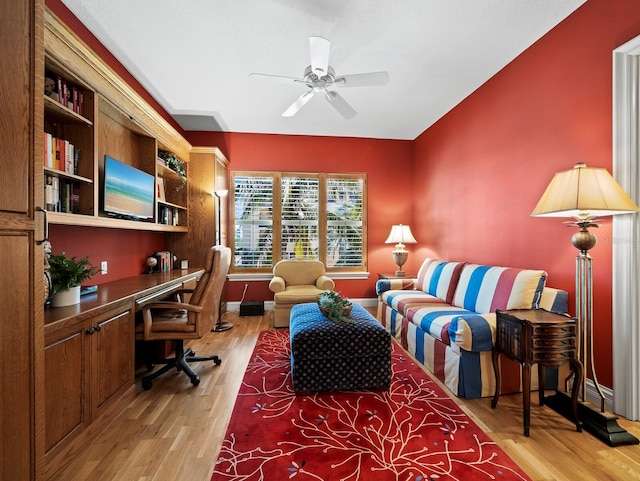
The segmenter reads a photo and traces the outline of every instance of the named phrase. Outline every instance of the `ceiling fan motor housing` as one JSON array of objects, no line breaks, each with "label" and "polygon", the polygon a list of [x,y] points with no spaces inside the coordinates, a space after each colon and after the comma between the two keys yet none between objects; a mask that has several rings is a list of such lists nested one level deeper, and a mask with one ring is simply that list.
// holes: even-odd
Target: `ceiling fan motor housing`
[{"label": "ceiling fan motor housing", "polygon": [[320,77],[315,73],[314,73],[311,65],[305,69],[304,74],[304,80],[307,86],[318,92],[324,91],[329,87],[334,84],[335,80],[335,72],[332,67],[328,66],[326,74]]}]

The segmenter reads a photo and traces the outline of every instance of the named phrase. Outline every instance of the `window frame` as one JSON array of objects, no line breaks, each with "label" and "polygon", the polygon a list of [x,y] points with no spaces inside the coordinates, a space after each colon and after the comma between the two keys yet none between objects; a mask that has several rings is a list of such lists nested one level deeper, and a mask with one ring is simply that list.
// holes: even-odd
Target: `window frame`
[{"label": "window frame", "polygon": [[[230,274],[258,274],[271,273],[274,265],[281,259],[282,247],[282,179],[288,177],[313,178],[318,179],[319,186],[318,195],[318,259],[325,264],[327,273],[359,273],[366,272],[368,263],[367,252],[367,173],[329,173],[274,171],[243,171],[230,171],[229,213],[230,227],[229,244],[234,257],[230,269]],[[269,177],[273,179],[272,205],[272,265],[268,267],[239,267],[235,265],[235,232],[236,228],[235,219],[235,206],[236,202],[235,187],[235,177]],[[327,179],[354,180],[362,182],[362,264],[358,266],[345,266],[329,267],[327,261],[328,250],[327,245]]]}]

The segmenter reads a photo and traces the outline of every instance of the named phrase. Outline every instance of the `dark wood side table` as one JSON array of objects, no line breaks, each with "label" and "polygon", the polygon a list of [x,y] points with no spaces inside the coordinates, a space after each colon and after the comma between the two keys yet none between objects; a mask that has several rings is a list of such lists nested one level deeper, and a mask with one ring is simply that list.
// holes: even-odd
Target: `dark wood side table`
[{"label": "dark wood side table", "polygon": [[574,376],[571,400],[572,413],[578,433],[582,431],[582,424],[578,418],[577,401],[584,368],[576,356],[576,319],[541,309],[520,309],[516,310],[496,311],[497,319],[496,340],[492,355],[492,359],[496,377],[496,391],[491,404],[492,408],[496,407],[500,396],[501,382],[499,359],[500,353],[521,364],[523,392],[523,415],[524,435],[529,437],[530,423],[530,370],[532,364],[538,364],[539,386],[539,397],[540,405],[544,405],[544,368],[549,367],[558,367],[568,361]]}]

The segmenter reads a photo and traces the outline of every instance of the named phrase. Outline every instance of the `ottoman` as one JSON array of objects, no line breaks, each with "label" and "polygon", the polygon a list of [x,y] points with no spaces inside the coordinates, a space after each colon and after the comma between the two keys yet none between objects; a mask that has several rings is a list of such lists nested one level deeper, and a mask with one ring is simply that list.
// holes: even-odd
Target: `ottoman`
[{"label": "ottoman", "polygon": [[334,322],[323,315],[316,303],[303,303],[292,307],[290,318],[290,337],[292,377],[294,392],[301,392],[351,390],[384,390],[389,388],[391,377],[391,337],[384,327],[362,306],[354,304],[350,316],[354,323]]}]

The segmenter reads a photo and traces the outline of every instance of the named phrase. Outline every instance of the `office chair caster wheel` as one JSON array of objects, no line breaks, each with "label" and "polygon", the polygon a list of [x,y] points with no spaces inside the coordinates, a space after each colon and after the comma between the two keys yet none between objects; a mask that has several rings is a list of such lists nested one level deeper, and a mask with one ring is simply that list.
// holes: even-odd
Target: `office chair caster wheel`
[{"label": "office chair caster wheel", "polygon": [[197,376],[195,376],[191,378],[191,382],[193,386],[198,386],[200,383],[200,378]]},{"label": "office chair caster wheel", "polygon": [[155,368],[155,364],[151,363],[146,363],[146,368],[148,372],[150,372]]},{"label": "office chair caster wheel", "polygon": [[141,382],[142,387],[144,390],[148,390],[151,389],[152,385],[152,381],[147,379],[143,378]]},{"label": "office chair caster wheel", "polygon": [[219,358],[217,357],[213,359],[215,365],[217,366],[221,365],[222,360]]}]

